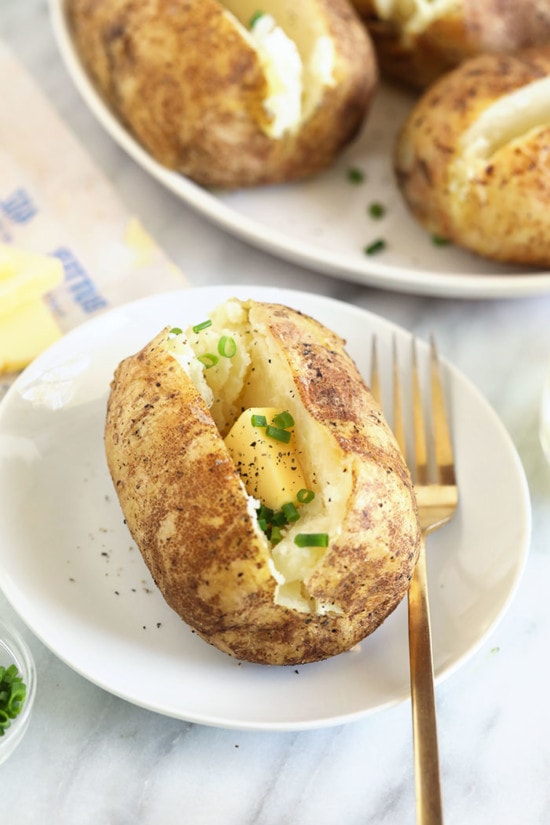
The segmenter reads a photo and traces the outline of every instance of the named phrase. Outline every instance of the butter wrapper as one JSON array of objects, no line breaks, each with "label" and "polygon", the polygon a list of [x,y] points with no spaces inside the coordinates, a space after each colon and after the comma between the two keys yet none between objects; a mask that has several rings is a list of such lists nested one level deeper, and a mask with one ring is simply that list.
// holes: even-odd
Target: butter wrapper
[{"label": "butter wrapper", "polygon": [[[141,225],[138,219],[127,211],[110,182],[94,164],[86,152],[6,45],[0,42],[0,84],[2,104],[0,123],[0,241],[32,251],[57,257],[63,264],[64,282],[45,297],[60,329],[65,332],[97,314],[115,306],[155,293],[181,288],[189,285],[181,271],[172,263]],[[0,400],[16,376],[0,376]]]}]

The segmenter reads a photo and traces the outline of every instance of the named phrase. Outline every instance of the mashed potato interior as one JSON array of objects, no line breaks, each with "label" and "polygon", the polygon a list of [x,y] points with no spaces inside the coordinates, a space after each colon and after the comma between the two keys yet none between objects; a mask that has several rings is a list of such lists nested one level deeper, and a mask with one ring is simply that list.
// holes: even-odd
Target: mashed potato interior
[{"label": "mashed potato interior", "polygon": [[[472,125],[464,134],[461,141],[465,164],[474,164],[478,161],[486,162],[499,149],[539,127],[547,127],[550,123],[550,77],[545,77],[521,87],[497,100],[480,113]],[[477,166],[473,165],[471,171],[472,176],[477,172]]]},{"label": "mashed potato interior", "polygon": [[[225,437],[244,410],[257,407],[271,407],[289,411],[294,419],[294,445],[307,487],[315,492],[315,498],[300,508],[300,520],[283,527],[283,539],[273,547],[257,524],[258,534],[269,546],[272,562],[272,572],[277,582],[276,603],[304,612],[319,614],[342,611],[338,605],[326,605],[311,597],[306,582],[326,555],[326,547],[298,547],[293,540],[298,533],[327,533],[330,541],[337,537],[345,515],[351,489],[351,469],[325,428],[308,413],[295,393],[290,369],[270,335],[256,323],[253,327],[249,319],[247,307],[236,300],[227,302],[212,313],[212,325],[196,333],[191,330],[170,339],[174,355],[190,376],[208,404],[221,435]],[[219,357],[214,365],[206,367],[196,357],[216,353],[220,339],[234,339],[236,346],[233,357]]]},{"label": "mashed potato interior", "polygon": [[373,0],[376,11],[380,18],[396,23],[403,30],[403,39],[423,31],[430,26],[433,21],[448,14],[455,9],[460,9],[460,0]]},{"label": "mashed potato interior", "polygon": [[234,19],[241,33],[255,49],[265,74],[268,90],[264,103],[267,119],[264,129],[270,137],[281,138],[287,133],[295,132],[311,115],[319,105],[326,89],[336,84],[336,57],[334,41],[327,29],[323,16],[313,0],[302,0],[299,9],[293,0],[267,0],[259,5],[253,0],[224,0],[225,9]]}]

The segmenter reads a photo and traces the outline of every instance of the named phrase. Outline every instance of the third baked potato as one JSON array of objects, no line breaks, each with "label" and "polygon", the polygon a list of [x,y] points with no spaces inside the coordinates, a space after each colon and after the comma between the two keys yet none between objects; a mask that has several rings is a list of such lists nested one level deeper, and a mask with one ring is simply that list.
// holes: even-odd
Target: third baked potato
[{"label": "third baked potato", "polygon": [[366,114],[377,79],[376,61],[370,38],[347,0],[266,0],[259,4],[254,0],[67,0],[68,15],[82,62],[108,104],[155,159],[206,186],[230,188],[294,180],[312,176],[331,164],[341,149],[355,136]]},{"label": "third baked potato", "polygon": [[550,50],[549,46],[510,55],[484,55],[467,61],[432,85],[413,109],[397,140],[395,155],[395,170],[401,190],[413,214],[430,233],[443,237],[482,256],[504,262],[544,267],[550,267]]},{"label": "third baked potato", "polygon": [[516,50],[550,43],[550,4],[545,0],[353,0],[354,6],[366,24],[375,44],[382,72],[386,76],[417,88],[424,88],[446,71],[458,65],[462,60],[484,53],[511,52]]}]

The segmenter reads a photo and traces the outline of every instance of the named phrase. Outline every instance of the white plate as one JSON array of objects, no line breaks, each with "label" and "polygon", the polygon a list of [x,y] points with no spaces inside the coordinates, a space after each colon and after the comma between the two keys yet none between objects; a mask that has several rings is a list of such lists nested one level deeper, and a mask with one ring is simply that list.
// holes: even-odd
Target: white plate
[{"label": "white plate", "polygon": [[[413,103],[410,94],[382,86],[363,132],[353,146],[343,153],[333,169],[310,182],[233,192],[209,191],[158,164],[131,136],[114,116],[93,87],[79,61],[63,11],[64,0],[50,0],[53,26],[59,48],[69,73],[90,109],[115,141],[145,170],[189,205],[222,228],[254,245],[293,262],[339,277],[382,288],[422,294],[477,298],[523,296],[550,292],[550,272],[524,271],[490,262],[453,247],[437,247],[407,212],[395,184],[390,161],[390,150],[396,133]],[[378,238],[386,239],[388,249],[376,256],[366,256],[363,251],[366,245]],[[346,180],[349,167],[359,167],[365,172],[365,184],[355,187]],[[375,202],[383,203],[387,210],[384,219],[376,221],[369,217],[368,206]]]},{"label": "white plate", "polygon": [[[0,584],[15,610],[41,640],[76,671],[109,691],[139,705],[176,717],[207,724],[244,729],[301,729],[345,722],[405,700],[409,696],[406,609],[403,602],[385,624],[353,651],[325,662],[295,668],[271,667],[239,663],[200,640],[164,603],[127,531],[107,471],[102,437],[108,388],[117,361],[140,348],[166,324],[182,326],[203,319],[208,311],[231,295],[282,302],[308,312],[344,335],[361,370],[367,375],[370,333],[379,335],[382,359],[387,359],[393,333],[402,347],[409,343],[407,332],[358,308],[323,297],[274,289],[242,286],[202,288],[155,296],[107,313],[73,331],[35,361],[17,380],[0,406],[0,536]],[[447,372],[457,453],[461,503],[454,521],[431,538],[429,557],[436,676],[447,676],[478,648],[508,606],[524,564],[530,533],[530,505],[525,477],[511,440],[485,401],[462,376],[449,366]]]}]

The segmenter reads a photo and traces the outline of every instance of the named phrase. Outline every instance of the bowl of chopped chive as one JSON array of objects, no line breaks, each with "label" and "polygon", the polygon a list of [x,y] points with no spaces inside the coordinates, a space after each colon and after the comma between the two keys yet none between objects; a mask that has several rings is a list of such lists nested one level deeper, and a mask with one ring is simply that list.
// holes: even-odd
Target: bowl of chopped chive
[{"label": "bowl of chopped chive", "polygon": [[13,626],[4,621],[0,621],[0,764],[10,756],[21,741],[27,729],[30,719],[36,691],[36,673],[34,661],[26,642]]}]

